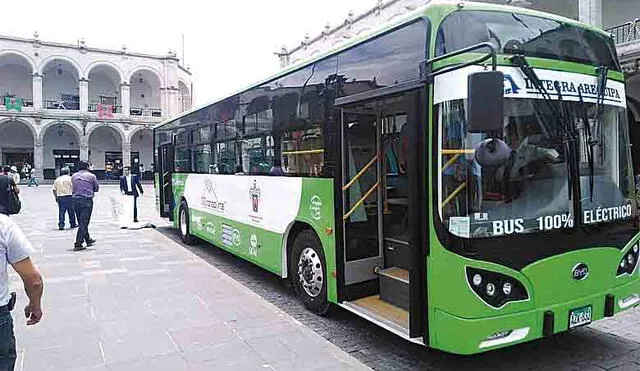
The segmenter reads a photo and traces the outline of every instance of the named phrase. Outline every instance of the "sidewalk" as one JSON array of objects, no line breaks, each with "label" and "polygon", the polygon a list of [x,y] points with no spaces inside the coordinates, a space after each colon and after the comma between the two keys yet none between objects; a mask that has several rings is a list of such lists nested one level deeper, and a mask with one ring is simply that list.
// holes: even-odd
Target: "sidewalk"
[{"label": "sidewalk", "polygon": [[[367,368],[350,356],[257,295],[155,230],[121,230],[112,222],[109,195],[118,194],[118,186],[104,186],[96,200],[91,226],[92,237],[99,240],[94,247],[81,252],[72,252],[75,230],[57,231],[57,211],[49,186],[34,188],[22,187],[23,213],[15,217],[37,250],[33,257],[44,276],[45,292],[43,305],[44,317],[40,324],[27,328],[21,315],[26,297],[16,274],[11,275],[12,287],[18,294],[18,304],[13,313],[18,352],[17,370],[252,370],[358,370]],[[153,188],[146,184],[144,197],[139,204],[142,222],[163,223],[156,216]]]}]

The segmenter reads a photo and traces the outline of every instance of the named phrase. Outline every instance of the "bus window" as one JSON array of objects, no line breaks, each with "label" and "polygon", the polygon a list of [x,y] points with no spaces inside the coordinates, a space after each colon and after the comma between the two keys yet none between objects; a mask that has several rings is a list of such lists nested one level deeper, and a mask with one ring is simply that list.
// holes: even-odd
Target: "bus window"
[{"label": "bus window", "polygon": [[319,176],[322,170],[324,158],[323,142],[320,127],[317,126],[309,129],[289,131],[284,133],[281,140],[282,148],[282,168],[285,174],[301,176]]},{"label": "bus window", "polygon": [[236,155],[236,145],[235,141],[230,141],[226,142],[216,143],[215,156],[216,161],[213,166],[213,173],[226,174],[234,174],[237,166]]},{"label": "bus window", "polygon": [[211,173],[211,148],[209,144],[204,145],[199,145],[194,147],[193,152],[194,167],[193,171],[197,173]]},{"label": "bus window", "polygon": [[274,149],[273,137],[269,135],[260,137],[248,138],[242,139],[242,168],[244,173],[251,174],[268,174],[273,165]]}]

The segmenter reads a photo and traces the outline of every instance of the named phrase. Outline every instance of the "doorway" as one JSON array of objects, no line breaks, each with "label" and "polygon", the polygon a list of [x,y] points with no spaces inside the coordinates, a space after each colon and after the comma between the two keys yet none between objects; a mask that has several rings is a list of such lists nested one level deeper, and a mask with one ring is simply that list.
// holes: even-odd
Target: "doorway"
[{"label": "doorway", "polygon": [[419,219],[413,216],[422,213],[421,193],[415,190],[426,188],[422,181],[423,172],[416,162],[419,157],[410,155],[419,151],[420,142],[417,138],[416,130],[420,122],[419,101],[420,92],[410,91],[400,94],[357,102],[341,107],[342,153],[342,217],[344,277],[345,290],[349,292],[348,301],[342,302],[342,306],[377,323],[391,331],[408,338],[420,330],[410,331],[411,316],[425,316],[420,307],[413,304],[423,302],[423,293],[419,290],[412,290],[411,281],[417,289],[421,284],[415,279],[422,276],[425,264],[420,263],[422,240],[416,237],[421,227]]},{"label": "doorway", "polygon": [[160,190],[159,195],[160,213],[161,217],[167,217],[171,220],[173,220],[173,216],[174,200],[172,186],[172,176],[174,169],[174,147],[171,143],[158,146],[158,164],[156,164],[156,169],[159,173]]}]

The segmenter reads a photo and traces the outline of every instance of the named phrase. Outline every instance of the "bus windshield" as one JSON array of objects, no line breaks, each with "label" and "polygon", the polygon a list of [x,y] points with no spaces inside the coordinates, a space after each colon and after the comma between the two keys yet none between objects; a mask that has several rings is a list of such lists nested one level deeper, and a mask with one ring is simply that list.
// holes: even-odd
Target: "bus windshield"
[{"label": "bus windshield", "polygon": [[491,42],[498,47],[499,53],[510,54],[522,54],[526,56],[568,61],[599,66],[605,66],[612,70],[621,70],[617,61],[613,40],[600,33],[551,19],[516,13],[488,11],[465,11],[452,12],[442,23],[438,31],[436,54],[441,55],[455,51],[482,42]]},{"label": "bus windshield", "polygon": [[[487,139],[485,134],[469,133],[466,129],[466,99],[445,100],[436,107],[440,134],[439,153],[439,209],[442,220],[450,232],[461,237],[488,237],[575,227],[569,179],[565,136],[554,118],[540,108],[543,100],[506,98],[505,102],[503,140],[511,148],[511,155],[505,165],[494,167],[481,167],[474,159],[474,149],[480,141]],[[550,104],[571,113],[568,117],[575,121],[580,186],[581,222],[591,224],[627,220],[635,214],[632,198],[634,188],[625,107],[605,105],[599,125],[595,119],[596,103],[566,102],[551,101]],[[587,123],[582,121],[581,109],[586,111]],[[594,165],[588,164],[591,157]]]}]

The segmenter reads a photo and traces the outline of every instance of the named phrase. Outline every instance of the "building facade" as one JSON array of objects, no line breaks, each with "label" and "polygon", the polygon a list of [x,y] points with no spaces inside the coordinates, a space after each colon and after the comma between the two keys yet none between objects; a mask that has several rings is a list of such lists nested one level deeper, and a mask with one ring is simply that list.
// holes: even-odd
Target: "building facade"
[{"label": "building facade", "polygon": [[103,178],[108,171],[117,176],[123,166],[145,165],[145,170],[150,170],[153,160],[153,147],[152,126],[166,118],[191,108],[192,94],[191,72],[181,65],[174,51],[162,56],[129,52],[124,45],[120,51],[91,48],[82,39],[75,45],[41,41],[36,33],[32,39],[0,36],[0,138],[0,163],[21,166],[27,163],[34,167],[38,176],[50,179],[55,177],[62,166],[75,167],[80,159],[90,161],[99,177]]}]

